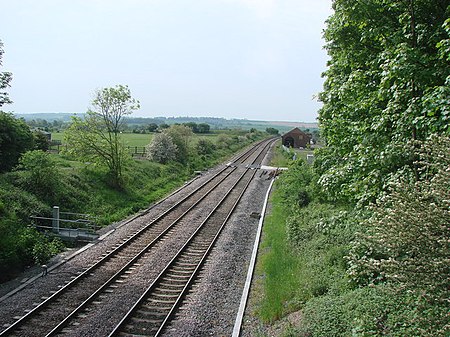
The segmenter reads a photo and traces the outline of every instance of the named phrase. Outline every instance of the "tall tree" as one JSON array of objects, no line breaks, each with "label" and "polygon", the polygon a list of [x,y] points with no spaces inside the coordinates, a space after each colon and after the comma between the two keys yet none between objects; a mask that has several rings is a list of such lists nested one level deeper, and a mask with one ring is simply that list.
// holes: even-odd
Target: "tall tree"
[{"label": "tall tree", "polygon": [[[17,119],[11,114],[0,111],[0,172],[9,171],[17,164],[21,154],[28,150],[31,150],[34,144],[33,140],[33,136],[29,128],[23,120]],[[9,98],[8,93],[3,89],[6,89],[12,79],[12,74],[9,72],[0,72],[0,108],[5,104],[13,103]],[[2,66],[2,58],[4,53],[2,41],[0,39],[0,66]]]},{"label": "tall tree", "polygon": [[0,111],[0,172],[10,171],[18,162],[21,155],[25,152],[32,149],[34,145],[33,135],[24,120],[15,118],[12,114]]},{"label": "tall tree", "polygon": [[65,139],[68,146],[68,152],[73,154],[82,159],[95,161],[105,165],[108,169],[112,185],[116,187],[122,187],[123,183],[123,174],[124,164],[129,156],[125,148],[124,142],[121,136],[121,132],[124,126],[124,116],[131,114],[140,107],[139,102],[132,97],[128,86],[119,85],[113,88],[106,88],[96,91],[92,104],[93,109],[89,109],[84,120],[78,117],[74,117],[71,125],[65,133]]},{"label": "tall tree", "polygon": [[[0,72],[0,107],[1,107],[5,104],[9,104],[13,102],[9,99],[8,93],[3,90],[10,86],[9,85],[9,84],[12,79],[12,74],[9,72]],[[1,40],[0,41],[0,66],[2,66],[2,60],[4,52],[3,48],[3,44]]]},{"label": "tall tree", "polygon": [[326,46],[330,59],[327,70],[324,74],[326,80],[320,99],[324,104],[319,114],[321,133],[327,145],[322,151],[315,163],[322,174],[321,183],[337,200],[341,200],[366,203],[374,199],[386,183],[392,173],[407,163],[413,166],[413,155],[404,152],[404,144],[411,139],[424,140],[432,133],[448,133],[448,78],[450,74],[450,59],[442,56],[449,36],[445,24],[450,12],[450,0],[366,0],[362,1],[334,0],[333,5],[335,12],[328,20],[324,35],[327,42]]}]

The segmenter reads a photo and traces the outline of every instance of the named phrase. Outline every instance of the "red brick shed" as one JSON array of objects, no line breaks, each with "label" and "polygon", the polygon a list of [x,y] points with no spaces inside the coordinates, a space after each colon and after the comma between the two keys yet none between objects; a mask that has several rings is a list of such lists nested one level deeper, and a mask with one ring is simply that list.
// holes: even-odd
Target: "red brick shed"
[{"label": "red brick shed", "polygon": [[295,128],[290,131],[286,133],[282,136],[282,144],[288,147],[299,148],[306,148],[307,145],[310,144],[311,139],[311,135],[306,133],[302,131],[298,128]]}]

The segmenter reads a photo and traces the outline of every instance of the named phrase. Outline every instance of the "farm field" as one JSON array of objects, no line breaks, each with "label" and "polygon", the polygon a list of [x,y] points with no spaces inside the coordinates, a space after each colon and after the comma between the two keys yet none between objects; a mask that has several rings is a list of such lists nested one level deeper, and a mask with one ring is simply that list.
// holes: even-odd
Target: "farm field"
[{"label": "farm field", "polygon": [[[124,133],[123,136],[128,147],[129,146],[136,146],[140,147],[148,145],[153,137],[154,134],[146,134],[128,133]],[[58,132],[56,133],[52,133],[52,140],[59,140],[63,142],[64,144],[64,133],[62,132]]]},{"label": "farm field", "polygon": [[[156,133],[143,134],[133,133],[124,133],[122,134],[127,146],[134,147],[144,147],[150,143],[153,137]],[[194,134],[194,141],[200,139],[205,139],[214,140],[218,137],[220,133],[211,133],[207,134]],[[52,134],[52,140],[59,140],[64,143],[64,132],[57,132]]]}]

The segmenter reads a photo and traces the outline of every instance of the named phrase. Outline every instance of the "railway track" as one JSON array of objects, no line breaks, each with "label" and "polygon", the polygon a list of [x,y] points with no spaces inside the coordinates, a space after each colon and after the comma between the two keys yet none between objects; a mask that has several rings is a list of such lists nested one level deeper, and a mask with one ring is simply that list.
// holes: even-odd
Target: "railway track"
[{"label": "railway track", "polygon": [[[155,251],[174,251],[174,255],[167,255],[168,261],[167,267],[160,271],[157,278],[149,279],[151,286],[143,292],[164,299],[160,301],[166,307],[170,298],[171,302],[175,297],[175,289],[181,291],[165,318],[161,321],[154,318],[150,319],[136,318],[135,313],[143,310],[127,311],[120,324],[114,328],[114,334],[130,327],[129,321],[141,321],[148,325],[152,323],[152,331],[161,331],[185,293],[213,244],[217,236],[256,172],[248,168],[261,161],[270,143],[267,140],[248,150],[173,205],[139,230],[131,234],[120,243],[114,246],[93,264],[63,285],[50,296],[35,304],[33,308],[1,332],[0,336],[51,336],[60,334],[77,336],[76,328],[83,325],[82,321],[110,294],[116,294],[126,287],[128,277],[142,266],[150,263],[155,257]],[[184,287],[169,281],[173,279],[186,279],[187,273],[193,271]],[[203,218],[199,217],[196,213],[203,213]],[[137,301],[132,307],[140,307]],[[196,257],[192,260],[187,260],[189,256]],[[177,243],[171,238],[178,237]],[[184,233],[185,238],[176,233]],[[163,293],[164,286],[167,292]],[[138,300],[142,300],[143,294]]]},{"label": "railway track", "polygon": [[219,203],[213,211],[183,246],[159,276],[145,292],[110,335],[111,336],[131,336],[135,335],[142,336],[158,336],[164,328],[189,288],[215,242],[222,229],[251,181],[256,171],[246,171]]}]

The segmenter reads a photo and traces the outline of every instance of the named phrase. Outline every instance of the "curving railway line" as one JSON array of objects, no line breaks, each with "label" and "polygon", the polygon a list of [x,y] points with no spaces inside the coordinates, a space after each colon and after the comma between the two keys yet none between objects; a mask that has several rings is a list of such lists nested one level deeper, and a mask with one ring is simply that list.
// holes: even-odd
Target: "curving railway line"
[{"label": "curving railway line", "polygon": [[[257,172],[256,168],[260,165],[274,139],[262,141],[235,158],[172,205],[153,218],[147,220],[143,226],[135,230],[120,242],[115,243],[87,268],[79,271],[48,296],[44,297],[23,315],[19,317],[15,316],[15,321],[5,325],[0,336],[78,336],[87,335],[83,327],[97,325],[101,327],[98,331],[99,335],[122,336],[159,336],[170,321],[189,290],[204,262],[225,225]],[[136,278],[140,280],[139,284],[135,283]]]}]

